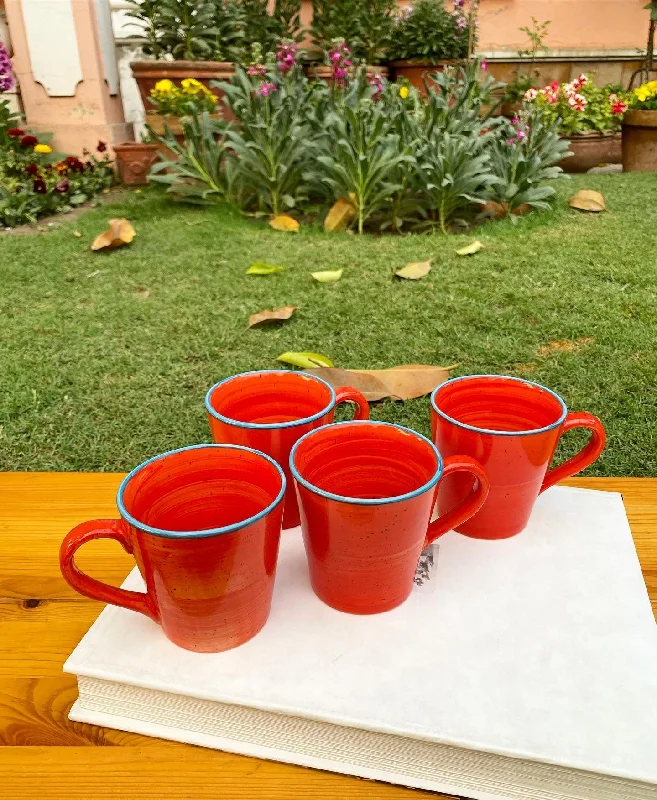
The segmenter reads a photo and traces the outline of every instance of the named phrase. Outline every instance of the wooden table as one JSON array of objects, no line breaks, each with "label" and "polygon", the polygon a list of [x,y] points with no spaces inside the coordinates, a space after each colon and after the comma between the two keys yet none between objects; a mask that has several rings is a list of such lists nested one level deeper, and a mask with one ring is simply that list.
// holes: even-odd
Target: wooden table
[{"label": "wooden table", "polygon": [[[122,475],[110,474],[0,473],[0,745],[0,799],[33,800],[104,798],[170,800],[286,800],[290,798],[357,800],[361,798],[400,800],[434,795],[303,768],[253,759],[68,721],[67,714],[77,694],[75,677],[62,673],[62,664],[102,609],[101,604],[76,595],[62,579],[58,565],[58,548],[65,533],[80,521],[116,516],[115,494]],[[657,607],[657,479],[575,479],[570,485],[622,492],[654,611]],[[80,567],[99,579],[118,585],[134,565],[117,543],[93,542],[79,552]]]}]

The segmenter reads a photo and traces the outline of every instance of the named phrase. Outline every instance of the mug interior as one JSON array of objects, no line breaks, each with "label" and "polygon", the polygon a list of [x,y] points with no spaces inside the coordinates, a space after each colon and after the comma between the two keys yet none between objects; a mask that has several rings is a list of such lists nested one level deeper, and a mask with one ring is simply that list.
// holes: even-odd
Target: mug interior
[{"label": "mug interior", "polygon": [[288,371],[245,373],[224,380],[211,389],[207,398],[207,406],[210,413],[214,412],[229,421],[254,425],[273,425],[295,422],[328,413],[334,403],[334,394],[328,384],[312,376]]},{"label": "mug interior", "polygon": [[379,500],[395,498],[428,489],[438,481],[442,466],[437,450],[427,439],[407,429],[384,423],[362,422],[346,422],[320,428],[308,434],[297,443],[291,458],[293,471],[309,488],[335,496],[339,499],[364,500]]},{"label": "mug interior", "polygon": [[432,398],[433,409],[449,420],[475,429],[497,433],[525,433],[537,431],[558,425],[566,418],[566,408],[564,402],[553,392],[537,384],[510,377],[486,376],[475,376],[455,379],[444,384],[436,390]]},{"label": "mug interior", "polygon": [[159,456],[138,467],[124,481],[119,491],[119,508],[131,523],[157,533],[190,533],[214,531],[248,522],[254,517],[274,507],[283,496],[284,480],[282,472],[275,463],[263,455],[245,448],[229,445],[209,445],[187,448]]}]

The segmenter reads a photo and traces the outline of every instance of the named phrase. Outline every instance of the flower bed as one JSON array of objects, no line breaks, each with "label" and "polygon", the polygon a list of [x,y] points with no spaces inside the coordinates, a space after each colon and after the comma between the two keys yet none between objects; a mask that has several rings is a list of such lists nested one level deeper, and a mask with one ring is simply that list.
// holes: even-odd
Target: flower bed
[{"label": "flower bed", "polygon": [[353,204],[357,231],[448,230],[473,223],[489,201],[497,203],[504,216],[523,206],[523,210],[548,208],[555,191],[550,182],[562,173],[554,165],[566,155],[567,144],[559,139],[556,121],[544,122],[542,110],[535,108],[512,122],[482,113],[495,82],[488,78],[479,83],[480,66],[476,61],[464,68],[450,68],[431,79],[426,100],[415,88],[390,82],[359,67],[353,72],[346,43],[334,42],[330,61],[333,71],[331,83],[308,82],[290,50],[280,49],[276,63],[253,64],[247,71],[239,68],[233,81],[219,85],[237,123],[214,122],[206,111],[181,118],[186,142],[180,144],[171,133],[159,138],[178,158],[154,166],[152,178],[167,185],[178,197],[195,201],[228,200],[250,214],[277,215],[288,211],[300,215],[321,205],[327,210],[339,200]]}]

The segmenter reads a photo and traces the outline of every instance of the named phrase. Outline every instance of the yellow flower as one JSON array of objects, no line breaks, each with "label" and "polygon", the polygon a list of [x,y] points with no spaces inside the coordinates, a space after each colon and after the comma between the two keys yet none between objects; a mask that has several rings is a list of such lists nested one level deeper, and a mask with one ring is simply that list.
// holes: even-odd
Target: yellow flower
[{"label": "yellow flower", "polygon": [[168,79],[164,79],[155,84],[155,90],[159,92],[166,93],[172,92],[174,88],[174,85],[172,81]]},{"label": "yellow flower", "polygon": [[37,144],[34,148],[35,153],[46,154],[53,153],[52,149],[49,145],[45,144]]},{"label": "yellow flower", "polygon": [[207,91],[202,83],[197,80],[192,78],[182,80],[181,84],[184,91],[191,94],[196,94],[202,91]]},{"label": "yellow flower", "polygon": [[399,95],[402,99],[406,100],[409,95],[409,88],[406,86],[402,86],[399,90]]}]

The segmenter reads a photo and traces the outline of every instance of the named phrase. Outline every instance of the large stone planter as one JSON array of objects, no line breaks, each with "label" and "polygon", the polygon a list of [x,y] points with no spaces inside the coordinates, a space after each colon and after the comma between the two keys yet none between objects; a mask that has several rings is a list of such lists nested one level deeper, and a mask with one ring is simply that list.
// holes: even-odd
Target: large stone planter
[{"label": "large stone planter", "polygon": [[146,114],[154,107],[149,99],[151,92],[159,80],[168,79],[179,85],[182,80],[188,78],[194,78],[210,89],[213,93],[220,97],[219,108],[225,119],[232,119],[229,109],[223,101],[222,93],[209,85],[213,81],[226,81],[231,79],[235,73],[235,66],[232,62],[190,61],[137,61],[130,64],[135,79],[138,86]]},{"label": "large stone planter", "polygon": [[624,115],[622,129],[622,159],[624,171],[657,172],[657,110],[630,110]]},{"label": "large stone planter", "polygon": [[558,164],[566,173],[585,173],[590,169],[599,165],[621,163],[622,157],[621,133],[609,133],[603,134],[592,132],[585,134],[580,134],[569,137],[570,147],[573,156],[565,159]]},{"label": "large stone planter", "polygon": [[133,142],[128,142],[112,146],[116,156],[116,165],[120,180],[127,186],[145,185],[148,183],[148,175],[152,166],[158,160],[158,147],[152,144]]},{"label": "large stone planter", "polygon": [[455,65],[459,62],[453,61],[443,61],[435,63],[427,62],[419,60],[397,60],[391,62],[391,66],[394,80],[405,80],[420,91],[424,96],[426,92],[425,80],[429,79],[431,75],[444,71],[446,67]]}]

